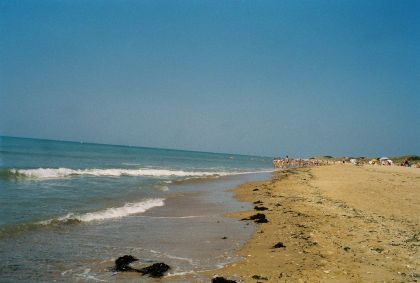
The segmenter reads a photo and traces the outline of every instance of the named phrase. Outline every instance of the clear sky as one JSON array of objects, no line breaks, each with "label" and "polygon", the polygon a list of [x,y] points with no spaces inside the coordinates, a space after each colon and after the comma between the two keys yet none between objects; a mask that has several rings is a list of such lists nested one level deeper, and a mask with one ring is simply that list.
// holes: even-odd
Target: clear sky
[{"label": "clear sky", "polygon": [[0,0],[0,135],[44,138],[246,154],[307,156],[312,155],[383,155],[420,154],[420,1],[313,1],[213,1],[159,1],[39,0],[26,1]]}]

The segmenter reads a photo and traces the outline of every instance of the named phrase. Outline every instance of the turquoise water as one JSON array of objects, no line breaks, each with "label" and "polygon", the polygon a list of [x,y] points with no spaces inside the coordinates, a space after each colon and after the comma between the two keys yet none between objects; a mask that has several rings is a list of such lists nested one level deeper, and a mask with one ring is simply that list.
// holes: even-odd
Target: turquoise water
[{"label": "turquoise water", "polygon": [[256,172],[270,169],[270,161],[266,158],[225,154],[206,153],[135,147],[89,144],[43,140],[2,137],[0,141],[0,216],[0,230],[3,225],[14,225],[58,218],[69,213],[83,213],[99,211],[111,207],[124,206],[125,203],[160,198],[166,185],[176,180],[214,176],[232,175],[247,172]]},{"label": "turquoise water", "polygon": [[[271,171],[271,159],[265,157],[195,152],[148,148],[4,137],[0,137],[0,272],[7,281],[38,282],[47,280],[74,281],[78,278],[85,280],[110,280],[110,273],[97,268],[103,263],[109,264],[122,253],[134,253],[150,261],[163,260],[172,262],[179,273],[216,267],[220,262],[207,260],[210,253],[216,260],[215,247],[221,248],[220,254],[233,249],[251,233],[249,229],[228,246],[224,247],[225,243],[203,248],[198,252],[188,247],[191,240],[207,241],[214,232],[232,235],[232,241],[239,230],[244,229],[241,224],[221,217],[224,212],[239,209],[244,206],[236,202],[225,190],[242,182],[268,176],[254,173]],[[195,233],[184,235],[186,229],[193,229]],[[19,274],[24,269],[29,277]],[[173,253],[168,257],[162,256],[168,252]],[[168,234],[178,235],[169,239]]]}]

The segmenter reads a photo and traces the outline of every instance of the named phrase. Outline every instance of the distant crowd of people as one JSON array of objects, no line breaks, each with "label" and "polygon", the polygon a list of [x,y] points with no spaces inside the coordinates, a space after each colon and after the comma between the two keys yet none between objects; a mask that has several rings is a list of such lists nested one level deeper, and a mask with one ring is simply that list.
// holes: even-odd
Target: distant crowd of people
[{"label": "distant crowd of people", "polygon": [[313,166],[317,166],[333,164],[341,164],[364,165],[368,165],[366,164],[374,165],[391,166],[395,165],[407,167],[411,167],[420,168],[420,163],[416,163],[412,164],[410,160],[406,159],[401,162],[395,163],[390,159],[385,157],[370,160],[366,159],[359,158],[359,159],[354,158],[334,159],[330,160],[309,158],[311,159],[303,159],[299,158],[295,159],[291,159],[287,154],[284,158],[278,157],[273,158],[273,165],[274,169],[281,169],[296,168]]},{"label": "distant crowd of people", "polygon": [[378,159],[373,159],[369,161],[369,164],[372,165],[392,166],[396,165],[397,166],[409,167],[420,168],[420,163],[411,163],[409,159],[407,158],[401,161],[395,162],[390,159],[386,158],[382,158]]},{"label": "distant crowd of people", "polygon": [[310,166],[314,166],[325,165],[329,163],[328,161],[313,159],[300,159],[302,158],[294,159],[290,159],[287,154],[284,158],[279,157],[275,157],[273,160],[273,165],[274,169],[280,169],[297,168]]}]

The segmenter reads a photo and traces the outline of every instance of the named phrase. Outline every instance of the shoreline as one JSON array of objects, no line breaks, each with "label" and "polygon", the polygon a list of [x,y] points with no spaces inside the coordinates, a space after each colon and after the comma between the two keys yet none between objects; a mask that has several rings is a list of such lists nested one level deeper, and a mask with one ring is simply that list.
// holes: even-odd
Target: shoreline
[{"label": "shoreline", "polygon": [[420,170],[412,168],[339,165],[326,166],[292,169],[275,172],[270,180],[245,183],[232,190],[236,199],[268,209],[259,211],[254,210],[229,213],[228,217],[243,219],[259,213],[267,215],[268,223],[255,224],[256,228],[253,236],[237,253],[243,260],[205,274],[210,277],[220,276],[239,282],[384,282],[392,281],[403,282],[420,282],[420,220],[418,216],[420,204]]},{"label": "shoreline", "polygon": [[[254,231],[254,227],[224,216],[228,213],[239,210],[253,207],[237,200],[231,190],[241,184],[258,180],[265,180],[270,177],[259,173],[240,176],[228,176],[217,179],[203,179],[186,182],[170,184],[169,195],[165,202],[165,206],[150,210],[138,216],[131,218],[149,219],[159,223],[158,227],[161,227],[161,233],[155,237],[157,241],[154,246],[146,245],[141,247],[144,251],[151,249],[153,255],[143,256],[136,251],[125,253],[141,260],[132,264],[132,268],[143,268],[148,261],[163,262],[172,268],[159,280],[163,282],[207,282],[211,280],[208,276],[202,275],[206,272],[218,269],[229,263],[237,262],[241,259],[236,255],[239,250],[251,237]],[[116,281],[127,282],[132,282],[139,280],[146,282],[155,282],[156,279],[145,277],[139,277],[139,273],[123,272],[113,275],[109,275],[109,268],[113,266],[116,258],[125,254],[119,254],[113,258],[101,262],[93,272],[99,274],[106,270],[99,279],[109,280],[115,276]],[[151,230],[156,231],[152,226]]]}]

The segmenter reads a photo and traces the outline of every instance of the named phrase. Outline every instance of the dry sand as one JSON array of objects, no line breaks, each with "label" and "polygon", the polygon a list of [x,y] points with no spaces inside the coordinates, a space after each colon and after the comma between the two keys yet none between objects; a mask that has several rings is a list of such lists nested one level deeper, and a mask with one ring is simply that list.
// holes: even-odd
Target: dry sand
[{"label": "dry sand", "polygon": [[[377,167],[373,166],[359,167],[348,165],[336,165],[321,167],[296,169],[275,173],[271,181],[245,184],[234,190],[238,199],[248,202],[262,201],[259,205],[269,209],[265,211],[250,211],[236,213],[231,217],[246,218],[259,212],[265,214],[269,222],[258,224],[255,235],[240,251],[243,261],[212,272],[210,276],[221,276],[241,282],[420,282],[420,169],[396,167]],[[282,242],[285,247],[273,248],[278,242]]]}]

